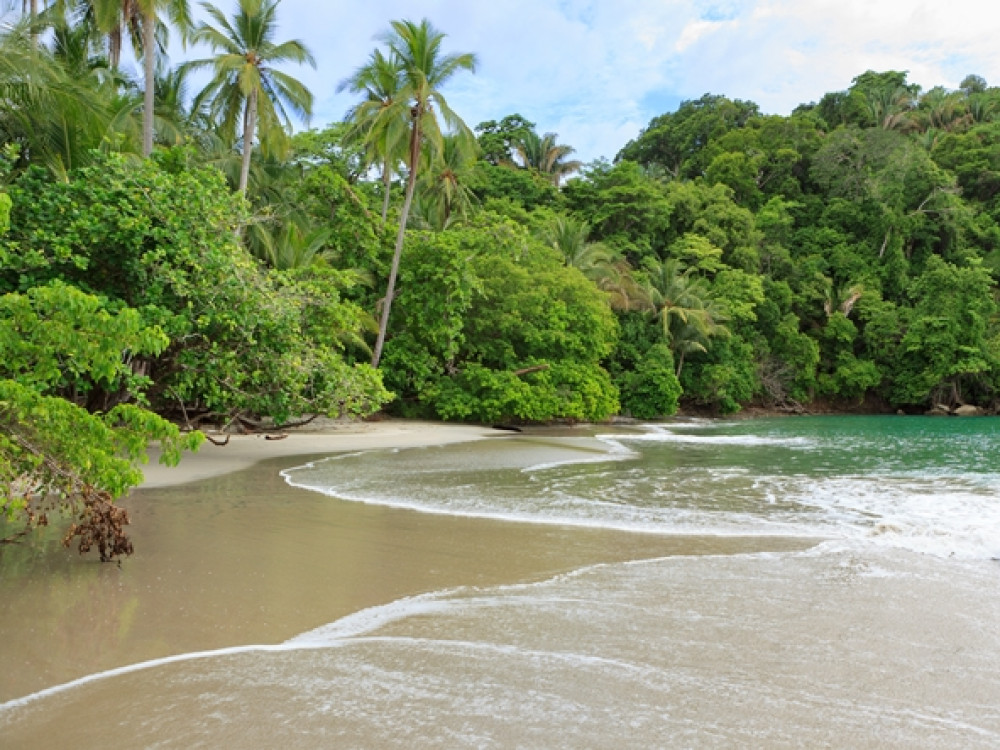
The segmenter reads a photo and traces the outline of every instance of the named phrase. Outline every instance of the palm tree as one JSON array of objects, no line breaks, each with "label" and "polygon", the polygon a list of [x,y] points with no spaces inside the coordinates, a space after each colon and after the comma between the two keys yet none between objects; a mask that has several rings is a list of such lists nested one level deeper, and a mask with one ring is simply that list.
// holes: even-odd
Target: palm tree
[{"label": "palm tree", "polygon": [[[383,193],[382,221],[383,227],[387,220],[391,183],[396,164],[404,160],[407,146],[406,137],[409,127],[409,118],[407,113],[395,105],[404,86],[403,71],[399,58],[393,53],[385,56],[381,50],[375,50],[367,63],[337,86],[338,92],[346,89],[356,93],[364,93],[367,98],[351,110],[348,118],[354,125],[348,132],[348,139],[360,139],[367,145],[368,163],[380,162]],[[387,110],[391,110],[396,116],[382,117]]]},{"label": "palm tree", "polygon": [[885,87],[866,92],[865,99],[868,112],[877,127],[888,130],[905,130],[914,126],[910,114],[914,106],[913,93],[906,86],[897,86],[893,88]]},{"label": "palm tree", "polygon": [[576,268],[600,290],[607,293],[610,306],[615,310],[626,311],[648,308],[650,304],[648,293],[635,279],[632,268],[619,252],[600,242],[588,242],[590,227],[588,223],[571,217],[557,216],[539,229],[537,235],[541,241],[561,254],[567,266]]},{"label": "palm tree", "polygon": [[475,197],[467,184],[469,172],[476,160],[478,143],[465,133],[443,135],[440,152],[425,152],[420,194],[424,204],[424,217],[432,228],[443,230],[457,220],[464,219]]},{"label": "palm tree", "polygon": [[213,4],[202,5],[218,26],[202,22],[193,33],[192,40],[205,43],[220,54],[212,58],[193,61],[185,64],[190,69],[211,68],[215,75],[195,99],[194,108],[198,109],[204,102],[220,118],[223,132],[235,136],[242,117],[242,159],[238,185],[239,192],[246,193],[255,134],[259,136],[263,146],[280,138],[292,126],[286,107],[305,120],[311,115],[313,96],[302,83],[271,66],[284,62],[307,63],[315,67],[315,60],[302,42],[295,40],[276,43],[274,37],[277,31],[276,10],[280,0],[238,0],[238,9],[231,21]]},{"label": "palm tree", "polygon": [[398,57],[403,70],[404,85],[392,106],[383,109],[370,131],[373,135],[385,132],[386,124],[398,117],[401,110],[409,115],[409,145],[406,162],[408,172],[406,189],[385,298],[383,302],[378,333],[372,359],[373,366],[378,366],[383,348],[410,208],[412,203],[421,161],[421,151],[425,142],[435,151],[441,151],[442,135],[438,114],[453,131],[470,131],[464,122],[452,111],[440,90],[441,86],[461,69],[475,71],[476,57],[470,53],[445,55],[441,54],[441,44],[445,36],[425,19],[418,24],[407,20],[392,22],[392,31],[383,36],[392,54]]},{"label": "palm tree", "polygon": [[553,133],[547,133],[541,137],[533,130],[527,130],[515,145],[516,153],[525,167],[534,168],[540,173],[546,175],[558,187],[561,178],[578,170],[582,167],[582,162],[575,160],[567,161],[566,157],[573,153],[574,149],[567,145],[556,144],[557,135]]},{"label": "palm tree", "polygon": [[590,230],[589,223],[569,217],[556,216],[538,231],[538,237],[547,245],[558,251],[562,255],[567,266],[575,267],[586,275],[596,267],[608,264],[617,259],[617,255],[611,250],[601,243],[592,243],[587,241]]},{"label": "palm tree", "polygon": [[108,76],[101,59],[91,59],[87,30],[58,23],[54,27],[53,41],[54,51],[33,43],[31,19],[26,19],[0,33],[0,143],[17,143],[20,162],[43,165],[60,179],[65,179],[68,171],[89,162],[95,149],[126,148],[133,132],[134,99],[121,92],[117,82]]},{"label": "palm tree", "polygon": [[677,364],[676,375],[680,376],[686,354],[706,351],[709,338],[729,335],[729,331],[723,324],[727,316],[722,306],[710,296],[708,288],[703,279],[693,276],[691,267],[682,271],[678,259],[669,258],[661,262],[651,261],[646,264],[648,298],[651,310],[660,318],[664,338],[674,353]]},{"label": "palm tree", "polygon": [[730,330],[723,324],[727,317],[724,307],[717,301],[711,298],[705,298],[702,302],[701,307],[689,313],[686,322],[675,324],[670,343],[676,363],[675,376],[680,378],[686,355],[692,353],[707,352],[709,340],[714,337],[725,337],[730,335]]},{"label": "palm tree", "polygon": [[[182,39],[186,39],[187,33],[191,25],[190,7],[187,0],[133,0],[137,5],[141,15],[142,51],[144,77],[144,90],[142,136],[142,155],[147,158],[152,152],[153,144],[155,109],[155,70],[156,48],[156,30],[159,12],[163,10],[181,33]],[[123,2],[123,8],[128,4]]]}]

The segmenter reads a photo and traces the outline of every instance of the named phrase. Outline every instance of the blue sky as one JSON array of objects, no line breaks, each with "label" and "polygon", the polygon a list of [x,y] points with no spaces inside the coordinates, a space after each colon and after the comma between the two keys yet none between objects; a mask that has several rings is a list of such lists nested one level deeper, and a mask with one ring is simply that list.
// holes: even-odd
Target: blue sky
[{"label": "blue sky", "polygon": [[[445,89],[450,104],[470,126],[516,112],[535,122],[540,132],[556,132],[585,162],[602,156],[610,158],[653,117],[707,92],[756,101],[766,113],[787,114],[797,105],[848,87],[854,76],[867,70],[909,70],[909,80],[927,88],[939,85],[954,89],[969,72],[983,76],[992,85],[1000,85],[1000,0],[620,0],[283,0],[279,10],[283,37],[303,40],[316,56],[318,69],[289,70],[309,85],[316,98],[313,127],[341,119],[353,101],[351,94],[336,94],[336,85],[365,60],[393,18],[426,18],[446,34],[445,51],[477,53],[480,65],[476,75],[461,73]],[[174,59],[201,53],[172,48]],[[219,0],[215,3],[228,14],[236,2]]]}]

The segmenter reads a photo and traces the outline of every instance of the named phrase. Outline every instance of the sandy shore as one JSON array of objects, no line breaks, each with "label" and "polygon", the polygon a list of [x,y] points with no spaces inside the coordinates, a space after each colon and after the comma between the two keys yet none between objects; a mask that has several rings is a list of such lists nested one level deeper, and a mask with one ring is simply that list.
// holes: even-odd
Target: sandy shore
[{"label": "sandy shore", "polygon": [[143,489],[174,486],[227,474],[247,468],[261,461],[274,458],[386,448],[420,447],[470,441],[507,434],[487,427],[407,420],[386,420],[377,422],[326,422],[315,428],[292,431],[280,440],[268,439],[263,435],[232,435],[225,446],[206,442],[197,453],[186,453],[177,467],[170,467],[159,463],[159,450],[155,447],[150,450],[150,462],[142,468],[145,478]]},{"label": "sandy shore", "polygon": [[[0,552],[0,591],[7,606],[0,609],[0,702],[104,670],[172,655],[250,644],[274,644],[371,607],[387,605],[403,598],[460,587],[489,587],[535,581],[591,565],[677,555],[717,555],[807,547],[809,540],[721,537],[665,536],[440,515],[346,501],[288,485],[279,472],[307,457],[353,450],[436,445],[494,437],[504,440],[511,434],[487,428],[404,421],[325,426],[322,432],[298,432],[276,442],[256,436],[233,437],[226,447],[207,444],[173,468],[150,463],[145,486],[121,501],[131,514],[135,553],[117,567],[61,547],[58,528]],[[393,456],[385,455],[385,471],[394,471]]]}]

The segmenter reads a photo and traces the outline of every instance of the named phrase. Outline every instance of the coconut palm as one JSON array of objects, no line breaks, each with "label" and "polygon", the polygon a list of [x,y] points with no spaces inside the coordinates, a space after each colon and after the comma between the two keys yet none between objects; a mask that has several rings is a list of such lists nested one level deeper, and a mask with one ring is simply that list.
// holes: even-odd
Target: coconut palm
[{"label": "coconut palm", "polygon": [[672,332],[670,344],[676,364],[675,375],[680,378],[686,356],[690,354],[707,352],[710,338],[730,336],[730,330],[723,324],[727,317],[725,309],[720,302],[708,297],[702,300],[700,307],[689,312],[685,321],[679,323],[675,321]]},{"label": "coconut palm", "polygon": [[401,111],[409,117],[409,135],[406,159],[407,183],[386,293],[382,306],[378,333],[372,359],[373,366],[378,366],[383,348],[410,208],[412,203],[421,163],[421,152],[425,144],[435,151],[442,149],[442,133],[438,115],[452,131],[472,132],[449,106],[440,89],[460,69],[475,71],[476,57],[470,53],[443,55],[440,47],[445,36],[425,19],[418,23],[406,20],[392,22],[392,30],[382,37],[391,52],[398,58],[403,70],[404,85],[392,106],[383,109],[369,131],[373,137],[384,132]]},{"label": "coconut palm", "polygon": [[[366,98],[351,110],[347,119],[353,124],[346,137],[351,140],[361,140],[366,146],[368,164],[379,163],[383,188],[382,224],[386,224],[387,219],[392,177],[398,164],[405,159],[409,126],[408,113],[395,105],[404,87],[403,70],[399,58],[393,53],[386,55],[380,50],[375,50],[368,62],[339,84],[336,90],[365,94]],[[383,116],[390,109],[395,116]]]},{"label": "coconut palm", "polygon": [[588,223],[571,217],[556,216],[538,231],[538,237],[547,245],[558,251],[562,255],[567,266],[575,267],[586,275],[596,267],[608,264],[617,259],[617,254],[601,243],[588,242],[590,227]]},{"label": "coconut palm", "polygon": [[477,142],[466,134],[446,134],[442,139],[440,151],[425,151],[419,198],[423,201],[424,217],[430,227],[441,230],[466,217],[468,211],[474,200],[474,196],[467,184],[469,173],[477,158]]},{"label": "coconut palm", "polygon": [[142,132],[142,153],[146,158],[152,153],[153,145],[155,110],[155,83],[156,29],[162,11],[178,29],[184,40],[191,25],[190,7],[187,0],[134,0],[141,17],[141,41],[142,49],[144,90]]},{"label": "coconut palm", "polygon": [[0,33],[0,142],[18,144],[20,161],[44,166],[63,179],[70,169],[88,163],[95,149],[113,147],[127,150],[138,141],[130,136],[135,131],[133,124],[134,98],[120,92],[117,83],[110,78],[100,60],[90,58],[86,32],[63,25],[56,25],[53,36],[54,52],[33,43],[30,19],[26,19]]},{"label": "coconut palm", "polygon": [[313,56],[301,41],[293,40],[277,43],[274,39],[277,29],[276,11],[280,0],[239,0],[237,12],[230,21],[214,4],[202,3],[216,25],[202,22],[192,34],[192,41],[205,43],[219,54],[212,58],[192,61],[185,64],[189,69],[211,68],[215,76],[197,96],[194,103],[195,110],[205,104],[220,120],[222,131],[235,139],[238,128],[242,131],[242,159],[237,190],[246,193],[255,135],[259,137],[263,147],[279,142],[291,125],[287,110],[306,120],[311,115],[313,96],[300,81],[272,67],[285,62],[316,64]]},{"label": "coconut palm", "polygon": [[650,309],[660,320],[664,338],[674,353],[678,378],[683,367],[685,356],[689,353],[707,350],[707,343],[710,338],[729,335],[729,330],[725,326],[726,314],[721,304],[712,298],[705,280],[693,275],[691,268],[683,269],[677,259],[669,258],[663,261],[649,261],[644,268],[647,275],[646,291]]},{"label": "coconut palm", "polygon": [[692,275],[692,268],[682,269],[680,262],[672,257],[662,261],[648,261],[644,268],[647,280],[647,294],[652,309],[660,319],[664,336],[668,343],[672,340],[672,325],[675,319],[683,324],[703,306],[703,300],[708,294],[703,280]]},{"label": "coconut palm", "polygon": [[572,147],[556,143],[557,136],[554,132],[540,136],[533,130],[526,130],[520,139],[515,145],[515,151],[523,166],[536,169],[540,173],[547,176],[557,187],[563,177],[579,170],[583,164],[579,161],[565,159],[575,151]]},{"label": "coconut palm", "polygon": [[914,97],[910,89],[904,86],[878,88],[865,93],[866,106],[869,114],[876,126],[888,130],[906,130],[913,127],[911,112],[914,106]]},{"label": "coconut palm", "polygon": [[538,230],[537,235],[542,242],[560,252],[567,266],[577,268],[599,289],[607,293],[610,306],[616,310],[625,311],[649,308],[648,292],[636,281],[632,268],[619,252],[600,242],[588,242],[590,228],[588,223],[571,217],[557,216]]}]

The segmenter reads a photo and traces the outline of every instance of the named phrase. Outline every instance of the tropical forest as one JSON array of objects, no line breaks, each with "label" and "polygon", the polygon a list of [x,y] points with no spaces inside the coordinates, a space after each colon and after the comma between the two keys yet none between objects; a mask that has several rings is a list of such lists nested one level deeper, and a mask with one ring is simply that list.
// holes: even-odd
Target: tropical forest
[{"label": "tropical forest", "polygon": [[[393,20],[354,69],[326,72],[356,102],[341,121],[307,125],[315,95],[296,76],[314,58],[304,43],[280,35],[281,0],[239,0],[224,8],[207,3],[197,21],[187,0],[28,0],[5,16],[0,35],[0,515],[31,528],[59,508],[81,513],[69,536],[106,559],[129,551],[115,500],[142,481],[140,463],[153,440],[172,463],[205,439],[200,427],[234,431],[293,424],[315,415],[362,418],[380,415],[493,424],[649,420],[684,412],[715,415],[744,411],[995,412],[1000,406],[1000,89],[971,74],[955,89],[920,89],[901,71],[859,71],[847,90],[821,93],[786,116],[765,114],[752,102],[709,93],[654,118],[615,154],[584,165],[559,135],[513,111],[476,124],[448,104],[449,83],[477,72],[475,51],[453,50],[444,30],[428,20]],[[171,66],[168,45],[186,43],[192,59]],[[138,60],[137,77],[122,63],[126,52]]]}]

